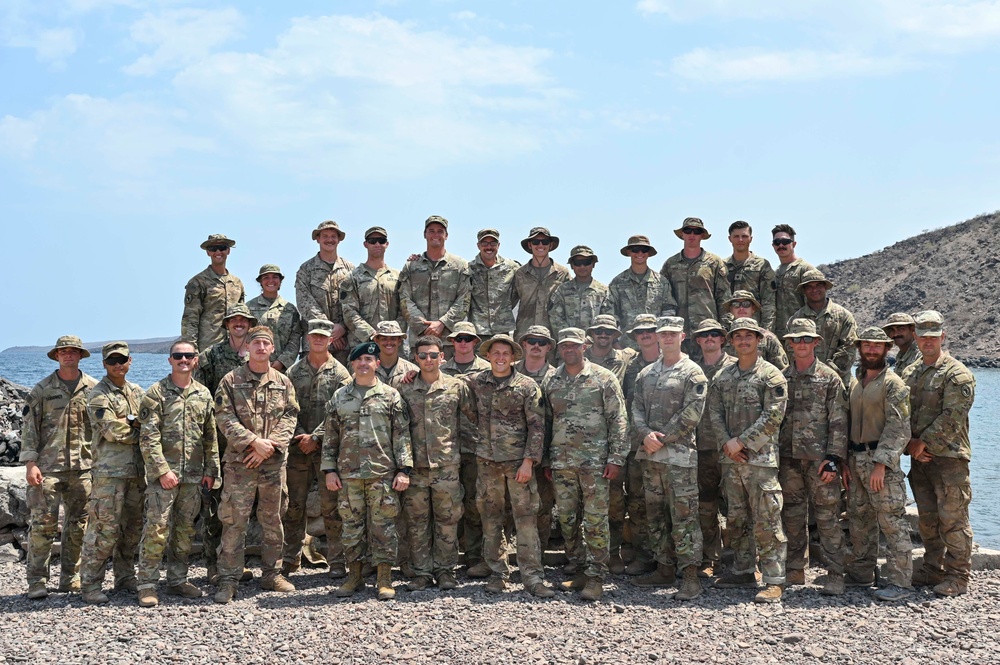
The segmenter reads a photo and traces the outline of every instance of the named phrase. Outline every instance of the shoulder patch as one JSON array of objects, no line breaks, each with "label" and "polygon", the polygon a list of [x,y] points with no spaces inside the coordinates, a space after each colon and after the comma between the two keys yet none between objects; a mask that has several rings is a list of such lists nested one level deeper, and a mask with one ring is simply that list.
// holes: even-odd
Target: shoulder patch
[{"label": "shoulder patch", "polygon": [[775,388],[775,394],[779,397],[783,397],[785,394],[785,387],[784,385],[780,385],[776,387]]},{"label": "shoulder patch", "polygon": [[143,406],[140,410],[139,415],[138,413],[140,421],[147,421],[150,415],[150,410],[148,406]]},{"label": "shoulder patch", "polygon": [[695,391],[697,395],[701,395],[705,393],[706,384],[704,383],[698,383],[695,388]]},{"label": "shoulder patch", "polygon": [[216,405],[221,406],[223,402],[223,399],[221,393],[217,395],[215,399]]},{"label": "shoulder patch", "polygon": [[95,411],[96,418],[98,419],[103,419],[104,415],[105,415],[106,409],[103,407],[99,408]]},{"label": "shoulder patch", "polygon": [[340,292],[340,298],[342,299],[346,299],[348,295],[348,291],[345,289],[341,289]]},{"label": "shoulder patch", "polygon": [[185,296],[185,301],[184,299],[185,304],[189,304],[193,301],[194,297],[194,294],[189,291],[188,291]]},{"label": "shoulder patch", "polygon": [[962,395],[967,398],[972,396],[972,389],[970,385],[966,384],[961,387]]}]

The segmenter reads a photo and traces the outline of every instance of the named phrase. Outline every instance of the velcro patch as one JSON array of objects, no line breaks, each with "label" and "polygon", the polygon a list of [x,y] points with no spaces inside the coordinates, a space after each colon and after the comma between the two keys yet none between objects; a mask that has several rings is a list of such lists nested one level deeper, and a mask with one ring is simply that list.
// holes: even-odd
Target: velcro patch
[{"label": "velcro patch", "polygon": [[99,419],[103,419],[104,415],[105,415],[106,409],[102,407],[96,410],[95,414],[98,420]]},{"label": "velcro patch", "polygon": [[785,393],[785,387],[783,386],[777,386],[775,389],[775,394],[779,397],[784,397]]},{"label": "velcro patch", "polygon": [[701,383],[696,386],[696,395],[700,395],[704,394],[706,385]]},{"label": "velcro patch", "polygon": [[216,405],[221,406],[223,402],[223,398],[221,394],[218,394],[215,399]]},{"label": "velcro patch", "polygon": [[147,421],[150,415],[150,411],[149,407],[142,407],[139,413],[139,419],[142,421]]},{"label": "velcro patch", "polygon": [[962,386],[962,395],[967,398],[972,396],[972,390],[971,386],[967,385],[963,385],[965,386]]},{"label": "velcro patch", "polygon": [[191,303],[194,299],[194,295],[191,293],[187,293],[185,296],[185,303],[186,305]]}]

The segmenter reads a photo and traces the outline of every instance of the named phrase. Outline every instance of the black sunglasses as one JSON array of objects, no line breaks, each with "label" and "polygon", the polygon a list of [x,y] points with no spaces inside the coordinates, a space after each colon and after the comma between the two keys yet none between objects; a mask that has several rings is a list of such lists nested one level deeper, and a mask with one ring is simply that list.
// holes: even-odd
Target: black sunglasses
[{"label": "black sunglasses", "polygon": [[111,366],[122,365],[128,362],[130,359],[129,357],[125,357],[118,355],[112,355],[104,361],[107,365]]},{"label": "black sunglasses", "polygon": [[549,341],[547,339],[535,338],[524,339],[525,344],[540,346],[545,346],[549,345]]},{"label": "black sunglasses", "polygon": [[548,246],[551,242],[551,238],[537,238],[530,241],[531,245],[540,246],[538,245]]},{"label": "black sunglasses", "polygon": [[700,235],[704,234],[704,230],[700,228],[683,228],[681,233],[688,235]]},{"label": "black sunglasses", "polygon": [[381,237],[370,237],[366,239],[366,243],[380,245],[387,244],[388,241],[387,238]]},{"label": "black sunglasses", "polygon": [[808,343],[818,338],[807,336],[800,336],[796,337],[787,338],[790,342],[795,344],[802,343]]},{"label": "black sunglasses", "polygon": [[632,253],[651,253],[651,248],[646,246],[629,246],[628,251]]},{"label": "black sunglasses", "polygon": [[473,342],[478,338],[468,335],[459,335],[454,338],[455,343],[466,343]]},{"label": "black sunglasses", "polygon": [[422,360],[429,358],[435,360],[442,354],[439,352],[417,352],[417,357]]},{"label": "black sunglasses", "polygon": [[785,246],[790,245],[793,241],[792,239],[784,238],[776,239],[772,240],[772,246]]},{"label": "black sunglasses", "polygon": [[229,246],[222,244],[224,245],[211,245],[207,247],[207,250],[211,252],[217,252],[229,250]]},{"label": "black sunglasses", "polygon": [[175,360],[188,359],[193,359],[197,357],[197,353],[191,352],[174,352],[170,354],[171,358]]},{"label": "black sunglasses", "polygon": [[574,259],[571,261],[571,265],[579,267],[588,266],[594,263],[594,258],[587,258],[585,259]]},{"label": "black sunglasses", "polygon": [[716,330],[712,330],[710,331],[702,332],[696,334],[696,338],[723,337],[723,332]]},{"label": "black sunglasses", "polygon": [[750,301],[733,301],[730,305],[731,307],[742,308],[749,308],[754,307],[754,303]]}]

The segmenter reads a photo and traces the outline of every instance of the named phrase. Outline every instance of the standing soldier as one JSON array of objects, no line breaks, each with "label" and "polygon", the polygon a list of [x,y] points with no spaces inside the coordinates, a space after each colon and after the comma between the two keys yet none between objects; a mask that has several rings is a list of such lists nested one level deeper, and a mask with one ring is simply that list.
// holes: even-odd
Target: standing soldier
[{"label": "standing soldier", "polygon": [[30,512],[27,566],[28,599],[46,599],[51,549],[59,528],[59,507],[62,502],[65,513],[60,552],[61,572],[58,592],[80,591],[80,555],[87,518],[87,503],[91,490],[91,454],[92,426],[87,407],[89,393],[98,381],[79,370],[79,360],[91,356],[77,336],[62,336],[47,356],[60,364],[57,370],[34,386],[27,399],[23,414],[22,445],[19,460],[26,466],[27,500]]},{"label": "standing soldier", "polygon": [[237,243],[221,234],[212,234],[200,246],[206,251],[211,261],[210,266],[190,279],[185,288],[185,301],[181,324],[181,338],[191,341],[200,349],[207,349],[225,337],[224,317],[229,309],[245,300],[244,286],[240,279],[228,271],[226,264],[231,248]]},{"label": "standing soldier", "polygon": [[784,499],[782,522],[788,541],[786,580],[787,585],[805,585],[805,571],[809,558],[809,506],[813,506],[812,513],[819,531],[823,562],[828,566],[828,577],[820,593],[841,596],[844,592],[844,551],[843,532],[840,526],[840,469],[847,460],[847,432],[846,395],[843,384],[835,371],[815,357],[814,351],[820,340],[813,322],[807,319],[795,319],[784,336],[793,353],[793,363],[783,371],[788,385],[789,398],[779,437],[779,477]]},{"label": "standing soldier", "polygon": [[910,365],[921,362],[922,357],[919,345],[915,343],[915,319],[907,313],[892,313],[882,327],[895,344],[897,351],[893,368],[896,373],[901,377]]},{"label": "standing soldier", "polygon": [[[750,291],[740,290],[732,294],[725,304],[731,320],[738,318],[751,318],[758,320],[761,309],[760,304]],[[774,365],[780,370],[784,370],[788,365],[788,358],[781,342],[775,334],[761,324],[761,328],[764,335],[759,346],[758,351],[762,358]],[[731,345],[727,344],[724,350],[730,355],[737,356]]]},{"label": "standing soldier", "polygon": [[348,329],[345,325],[341,304],[341,285],[354,269],[354,265],[338,255],[338,247],[346,235],[335,221],[327,220],[322,222],[312,231],[311,238],[319,244],[319,250],[317,254],[302,264],[297,271],[295,281],[296,305],[302,322],[320,318],[326,319],[334,323],[330,340],[331,350],[340,363],[346,362]]},{"label": "standing soldier", "polygon": [[497,333],[510,333],[514,330],[515,322],[511,300],[514,277],[521,264],[515,260],[499,256],[500,234],[496,229],[489,228],[480,230],[477,235],[478,254],[469,264],[471,276],[471,289],[470,306],[468,319],[475,327],[476,332],[483,338],[488,338]]},{"label": "standing soldier", "polygon": [[787,331],[787,324],[799,308],[807,305],[804,296],[799,287],[802,275],[807,271],[814,269],[812,265],[796,256],[795,230],[788,224],[778,224],[772,230],[772,246],[779,260],[779,264],[775,272],[773,287],[775,298],[775,326],[773,332],[781,339]]},{"label": "standing soldier", "polygon": [[367,252],[367,260],[352,270],[348,278],[341,283],[340,301],[345,325],[349,331],[349,348],[370,340],[378,324],[383,321],[397,321],[404,330],[405,322],[399,303],[399,271],[385,265],[385,254],[389,244],[387,231],[382,227],[375,226],[368,229],[365,233],[363,244]]},{"label": "standing soldier", "polygon": [[860,366],[849,387],[849,465],[842,471],[848,491],[847,512],[851,545],[845,563],[846,585],[870,587],[875,584],[880,530],[887,540],[886,556],[887,586],[877,589],[873,595],[879,600],[890,601],[905,599],[911,595],[912,555],[908,524],[905,515],[906,492],[899,458],[910,439],[909,391],[906,385],[885,363],[892,341],[879,327],[869,327],[863,331],[855,343],[860,348]]},{"label": "standing soldier", "polygon": [[919,514],[919,527],[925,550],[922,568],[914,573],[913,583],[925,586],[934,584],[934,592],[940,596],[950,597],[966,593],[970,577],[973,533],[969,521],[968,509],[972,494],[969,470],[971,447],[969,435],[969,412],[975,399],[975,377],[965,366],[941,348],[946,338],[942,314],[931,310],[915,315],[915,330],[923,361],[912,364],[903,377],[910,391],[912,433],[906,451],[912,458],[909,481]]},{"label": "standing soldier", "polygon": [[690,600],[703,593],[697,572],[702,560],[702,536],[698,518],[698,482],[696,430],[706,404],[708,382],[698,365],[681,352],[685,323],[681,317],[663,317],[658,320],[656,332],[662,359],[642,370],[637,378],[631,416],[637,437],[642,443],[637,455],[642,464],[650,542],[657,562],[656,570],[633,581],[638,586],[660,587],[674,584],[678,567],[684,578],[675,599]]},{"label": "standing soldier", "polygon": [[188,557],[195,535],[195,521],[201,505],[200,492],[209,492],[220,472],[213,401],[208,389],[191,378],[199,358],[193,343],[181,340],[171,346],[169,358],[171,373],[151,387],[143,399],[140,408],[141,433],[140,446],[144,462],[146,479],[145,522],[142,529],[138,574],[138,602],[141,607],[158,606],[157,585],[165,552],[167,560],[167,593],[193,599],[203,596],[203,591],[188,581]]},{"label": "standing soldier", "polygon": [[135,562],[143,520],[143,494],[145,487],[143,463],[139,446],[139,413],[143,392],[140,386],[125,380],[132,362],[126,342],[113,342],[103,346],[102,355],[106,376],[91,390],[88,405],[89,416],[94,430],[92,475],[93,483],[89,502],[88,519],[82,550],[81,583],[82,599],[89,603],[107,603],[108,599],[101,589],[108,559],[113,557],[115,590],[126,590],[134,594],[137,590]]},{"label": "standing soldier", "polygon": [[590,361],[610,371],[615,375],[623,389],[626,373],[631,362],[638,352],[631,348],[614,348],[615,343],[621,336],[621,331],[615,318],[610,314],[601,314],[596,317],[591,325],[586,328],[586,333],[593,341],[593,346],[588,346],[586,358]]},{"label": "standing soldier", "polygon": [[[763,329],[773,330],[775,322],[775,297],[774,286],[775,274],[769,262],[764,258],[750,251],[749,247],[752,241],[752,228],[746,221],[736,221],[729,226],[729,240],[733,248],[733,253],[725,260],[731,292],[744,291],[749,292],[760,304],[760,313],[758,319]],[[741,318],[738,314],[735,318]]]},{"label": "standing soldier", "polygon": [[271,366],[279,371],[285,372],[297,360],[302,340],[302,326],[297,308],[292,303],[277,294],[284,278],[278,265],[268,264],[261,267],[257,279],[262,289],[262,294],[252,299],[246,303],[249,310],[260,323],[271,329],[275,337],[275,349],[274,356],[271,360]]},{"label": "standing soldier", "polygon": [[364,588],[363,561],[368,553],[376,565],[378,598],[386,601],[395,597],[391,579],[391,569],[397,553],[398,537],[396,522],[399,511],[399,493],[408,489],[413,462],[407,409],[398,391],[380,381],[376,374],[380,348],[373,341],[354,347],[349,357],[354,375],[353,381],[337,390],[328,404],[323,426],[313,434],[322,442],[322,469],[328,491],[339,492],[338,508],[343,524],[343,546],[349,573],[347,579],[334,592],[337,597],[347,597]]},{"label": "standing soldier", "polygon": [[710,422],[723,454],[723,483],[728,506],[727,527],[734,552],[733,572],[716,580],[715,586],[721,588],[756,588],[754,549],[755,543],[765,589],[756,594],[755,603],[775,603],[781,600],[785,580],[786,540],[781,521],[783,499],[778,477],[778,439],[787,399],[786,381],[779,370],[759,357],[757,349],[764,333],[753,319],[743,318],[734,321],[727,336],[737,351],[737,362],[719,371],[711,384],[708,407]]},{"label": "standing soldier", "polygon": [[521,339],[531,326],[540,326],[550,330],[549,305],[553,293],[558,286],[570,278],[568,269],[554,261],[549,254],[559,246],[559,238],[552,235],[546,227],[533,227],[526,238],[521,241],[521,248],[531,255],[531,260],[516,271],[513,282],[512,306],[516,305],[518,310],[516,318],[514,338]]},{"label": "standing soldier", "polygon": [[380,347],[380,362],[376,373],[381,382],[395,386],[408,374],[418,372],[419,368],[413,363],[398,355],[404,343],[406,336],[396,321],[382,321],[376,325],[375,332],[370,341],[374,341]]},{"label": "standing soldier", "polygon": [[282,575],[286,577],[299,569],[306,530],[306,508],[308,496],[314,481],[318,481],[318,491],[327,544],[326,556],[329,566],[329,576],[334,579],[346,576],[342,540],[342,525],[337,508],[337,494],[328,490],[320,466],[320,446],[312,434],[324,421],[327,403],[337,389],[351,382],[347,369],[329,353],[329,341],[334,324],[324,319],[313,319],[309,324],[307,334],[308,354],[289,369],[287,375],[293,386],[300,408],[292,444],[290,444],[286,470],[288,504],[282,522],[284,540],[282,558]]},{"label": "standing soldier", "polygon": [[295,587],[280,574],[283,539],[281,517],[288,503],[285,493],[287,448],[294,433],[299,408],[291,381],[284,375],[270,367],[270,358],[274,349],[273,334],[266,326],[256,326],[248,332],[249,361],[226,375],[220,384],[215,396],[218,425],[226,439],[224,488],[219,513],[223,528],[219,559],[219,588],[213,599],[217,603],[229,603],[234,597],[245,566],[245,538],[251,512],[257,500],[256,515],[263,533],[261,589],[283,592],[293,591]]},{"label": "standing soldier", "polygon": [[[677,308],[669,281],[662,275],[649,267],[648,260],[657,254],[656,249],[651,245],[648,237],[643,235],[634,235],[629,237],[628,244],[620,249],[620,254],[630,258],[630,266],[612,279],[609,286],[609,291],[613,312],[617,320],[626,325],[641,314],[651,314],[655,317],[672,315],[676,313]],[[637,349],[635,341],[627,337],[624,343],[630,348]]]},{"label": "standing soldier", "polygon": [[552,294],[549,305],[550,329],[558,331],[572,327],[587,329],[599,314],[611,314],[613,310],[607,286],[593,278],[592,273],[598,258],[591,248],[580,245],[572,248],[569,260],[575,277],[559,285]]},{"label": "standing soldier", "polygon": [[800,287],[806,298],[806,305],[802,307],[793,315],[793,319],[804,318],[813,320],[822,340],[815,350],[815,354],[818,359],[833,366],[845,382],[849,380],[856,353],[854,341],[857,334],[857,326],[853,315],[844,307],[832,301],[827,295],[827,290],[833,287],[833,283],[826,278],[821,271],[814,269],[803,273]]}]

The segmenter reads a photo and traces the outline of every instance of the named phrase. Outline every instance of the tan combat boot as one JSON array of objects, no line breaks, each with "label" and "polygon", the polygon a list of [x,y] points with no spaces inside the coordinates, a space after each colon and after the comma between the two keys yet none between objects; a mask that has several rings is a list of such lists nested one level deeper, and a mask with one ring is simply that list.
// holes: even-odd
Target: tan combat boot
[{"label": "tan combat boot", "polygon": [[673,585],[676,581],[676,574],[673,566],[669,566],[662,563],[657,563],[656,569],[649,574],[638,577],[631,582],[635,585],[642,587],[668,587]]},{"label": "tan combat boot", "polygon": [[157,606],[159,602],[156,590],[152,588],[146,588],[137,590],[138,603],[140,607],[149,608]]},{"label": "tan combat boot", "polygon": [[218,589],[213,598],[213,601],[218,604],[227,604],[235,598],[237,594],[237,586],[232,583],[223,583]]},{"label": "tan combat boot", "polygon": [[290,592],[295,590],[295,586],[278,573],[272,573],[265,576],[261,579],[260,585],[263,590],[282,592]]},{"label": "tan combat boot", "polygon": [[348,597],[352,595],[357,591],[364,588],[365,584],[362,574],[363,565],[361,561],[354,561],[349,564],[349,573],[344,583],[333,592],[336,597]]},{"label": "tan combat boot", "polygon": [[683,574],[683,578],[678,593],[674,595],[674,599],[684,601],[694,599],[702,594],[702,586],[699,577],[698,570],[694,565],[685,567]]},{"label": "tan combat boot", "polygon": [[768,584],[764,589],[757,593],[754,599],[754,602],[759,603],[776,603],[781,601],[783,593],[783,587],[780,585]]},{"label": "tan combat boot", "polygon": [[377,579],[376,584],[378,592],[378,600],[389,600],[395,598],[395,591],[392,586],[391,564],[387,563],[379,563],[377,569]]},{"label": "tan combat boot", "polygon": [[589,577],[580,595],[581,600],[590,601],[597,601],[601,599],[603,594],[603,580],[598,577]]},{"label": "tan combat boot", "polygon": [[845,580],[843,574],[835,574],[831,573],[827,575],[824,585],[819,592],[823,595],[836,596],[843,595],[845,591]]}]

